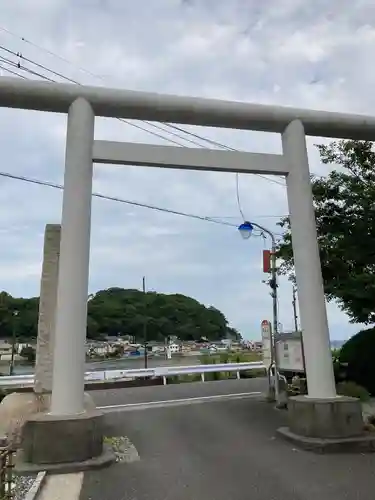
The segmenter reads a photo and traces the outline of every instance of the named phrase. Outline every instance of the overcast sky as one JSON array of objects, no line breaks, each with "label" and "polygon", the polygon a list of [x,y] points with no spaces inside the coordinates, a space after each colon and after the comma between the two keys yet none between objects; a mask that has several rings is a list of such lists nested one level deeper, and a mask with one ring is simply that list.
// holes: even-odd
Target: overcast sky
[{"label": "overcast sky", "polygon": [[[370,0],[315,0],[311,3],[304,0],[121,0],[1,0],[0,45],[80,83],[132,89],[358,113],[375,114],[373,54],[375,50],[375,4]],[[260,238],[242,241],[235,226],[241,222],[236,196],[236,183],[234,174],[206,173],[133,167],[95,166],[94,190],[100,193],[197,215],[217,217],[231,223],[234,227],[215,224],[99,199],[93,200],[92,245],[90,272],[90,292],[109,287],[140,288],[144,274],[150,289],[167,293],[183,293],[222,310],[231,324],[249,338],[259,337],[261,319],[271,319],[271,299],[267,287],[262,283],[261,254],[267,244]],[[39,294],[44,224],[60,222],[62,193],[58,190],[0,177],[0,235],[0,287],[13,295],[27,297]],[[58,183],[62,183],[66,116],[0,109],[1,171]],[[276,224],[280,216],[287,214],[286,191],[280,179],[243,175],[240,179],[240,198],[246,217],[280,233]],[[278,135],[189,127],[193,132],[242,150],[277,153],[281,151]],[[97,119],[95,138],[167,144],[162,138],[115,120]],[[358,330],[334,304],[328,304],[331,338],[344,339]],[[292,328],[291,285],[286,281],[280,281],[280,320],[285,330]],[[321,166],[313,145],[324,141],[315,137],[308,140],[311,170],[320,174],[328,173],[329,167]],[[135,124],[187,146],[193,144],[141,122]],[[64,80],[24,60],[19,60],[25,67],[59,81]],[[18,58],[0,49],[0,56],[19,62]],[[0,66],[15,69],[0,60]],[[32,79],[31,73],[18,72]]]}]

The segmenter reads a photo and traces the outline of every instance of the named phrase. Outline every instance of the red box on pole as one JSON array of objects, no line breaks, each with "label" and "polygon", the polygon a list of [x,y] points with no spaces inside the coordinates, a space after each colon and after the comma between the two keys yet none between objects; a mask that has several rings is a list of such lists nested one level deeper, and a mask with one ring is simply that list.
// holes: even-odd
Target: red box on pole
[{"label": "red box on pole", "polygon": [[272,272],[271,271],[271,258],[272,252],[269,250],[263,250],[263,272],[268,273]]}]

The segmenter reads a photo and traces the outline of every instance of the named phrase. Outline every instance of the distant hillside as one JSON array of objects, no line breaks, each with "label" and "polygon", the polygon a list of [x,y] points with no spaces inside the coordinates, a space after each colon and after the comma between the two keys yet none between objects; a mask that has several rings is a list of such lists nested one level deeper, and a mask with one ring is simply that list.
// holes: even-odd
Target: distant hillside
[{"label": "distant hillside", "polygon": [[[111,288],[107,290],[101,290],[90,296],[88,303],[88,310],[87,333],[88,338],[100,338],[108,335],[112,336],[120,334],[133,336],[141,342],[144,337],[144,330],[146,326],[148,340],[158,340],[162,341],[169,336],[176,336],[182,340],[198,340],[202,337],[212,340],[231,338],[235,340],[241,340],[240,332],[229,326],[227,320],[221,311],[211,306],[207,307],[190,297],[179,294],[165,294],[154,292],[144,293],[138,290],[118,288]],[[29,298],[16,298],[5,292],[0,292],[0,338],[11,337],[14,330],[18,338],[25,339],[37,336],[39,297]]]}]

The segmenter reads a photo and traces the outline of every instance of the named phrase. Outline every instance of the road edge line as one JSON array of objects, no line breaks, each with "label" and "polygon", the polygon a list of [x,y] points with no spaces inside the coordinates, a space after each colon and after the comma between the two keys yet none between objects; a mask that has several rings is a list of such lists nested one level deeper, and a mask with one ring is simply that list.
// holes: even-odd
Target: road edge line
[{"label": "road edge line", "polygon": [[144,409],[159,408],[164,407],[202,403],[209,402],[230,400],[251,398],[253,397],[260,396],[264,393],[260,391],[252,391],[252,392],[229,394],[225,394],[187,398],[181,398],[169,400],[155,401],[133,403],[114,405],[98,406],[97,409],[104,412],[119,411],[131,411]]}]

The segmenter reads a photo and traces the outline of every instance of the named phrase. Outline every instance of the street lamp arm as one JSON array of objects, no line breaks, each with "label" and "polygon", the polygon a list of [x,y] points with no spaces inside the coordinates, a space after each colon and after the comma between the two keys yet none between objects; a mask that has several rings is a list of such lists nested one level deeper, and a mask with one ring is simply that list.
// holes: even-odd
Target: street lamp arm
[{"label": "street lamp arm", "polygon": [[274,234],[268,229],[258,224],[251,221],[245,221],[245,224],[251,224],[252,226],[257,228],[263,232],[269,235],[271,239],[272,243],[273,251],[276,247],[276,242]]}]

